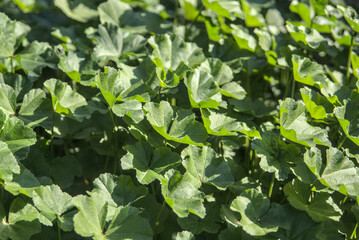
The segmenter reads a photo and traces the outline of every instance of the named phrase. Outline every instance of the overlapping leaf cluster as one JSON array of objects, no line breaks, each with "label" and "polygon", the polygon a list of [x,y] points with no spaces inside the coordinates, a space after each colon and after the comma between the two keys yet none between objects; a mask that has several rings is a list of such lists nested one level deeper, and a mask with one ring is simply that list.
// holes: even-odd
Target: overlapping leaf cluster
[{"label": "overlapping leaf cluster", "polygon": [[357,5],[340,0],[109,0],[4,0],[0,5],[0,239],[25,240],[60,239],[132,240],[255,239],[356,239],[359,219],[359,39],[359,18]]}]

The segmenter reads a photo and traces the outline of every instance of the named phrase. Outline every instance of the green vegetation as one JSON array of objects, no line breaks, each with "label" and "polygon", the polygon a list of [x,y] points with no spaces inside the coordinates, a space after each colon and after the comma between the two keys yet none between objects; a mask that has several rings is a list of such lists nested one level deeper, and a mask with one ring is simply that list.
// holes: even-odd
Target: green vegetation
[{"label": "green vegetation", "polygon": [[324,240],[357,239],[359,216],[359,25],[358,6],[353,1],[348,5],[341,0],[66,0],[2,0],[0,6],[0,240],[76,240],[84,239],[107,240],[255,240]]}]

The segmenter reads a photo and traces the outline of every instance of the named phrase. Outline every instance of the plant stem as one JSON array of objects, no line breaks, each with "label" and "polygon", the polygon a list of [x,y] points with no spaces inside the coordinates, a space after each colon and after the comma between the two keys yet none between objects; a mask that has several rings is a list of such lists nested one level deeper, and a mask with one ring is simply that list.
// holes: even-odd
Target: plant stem
[{"label": "plant stem", "polygon": [[61,223],[59,219],[57,219],[58,234],[58,240],[61,240]]},{"label": "plant stem", "polygon": [[11,69],[11,73],[15,73],[15,70],[13,66],[13,60],[14,59],[10,58]]},{"label": "plant stem", "polygon": [[166,202],[164,199],[159,213],[156,220],[154,232],[154,238],[152,239],[157,240],[158,229],[159,227],[160,221],[159,223],[161,215],[166,204]]},{"label": "plant stem", "polygon": [[246,81],[247,93],[248,97],[251,97],[251,88],[249,76],[248,64],[248,60],[246,60]]},{"label": "plant stem", "polygon": [[159,87],[158,96],[158,101],[161,102],[161,86]]},{"label": "plant stem", "polygon": [[346,79],[346,84],[349,84],[350,71],[351,59],[352,52],[353,48],[353,41],[354,37],[352,33],[351,36],[351,42],[349,50],[348,58],[347,63]]},{"label": "plant stem", "polygon": [[295,90],[295,80],[293,75],[292,87],[291,98],[293,99],[294,98]]},{"label": "plant stem", "polygon": [[51,154],[54,155],[54,149],[53,145],[54,135],[54,123],[55,119],[54,121],[55,115],[55,110],[53,110],[52,117],[52,123],[51,132],[50,147]]},{"label": "plant stem", "polygon": [[201,15],[201,11],[203,10],[204,6],[202,5],[198,11],[198,13],[195,17],[194,20],[193,20],[188,28],[187,30],[186,28],[186,32],[185,35],[186,37],[194,25],[197,21],[200,15]]},{"label": "plant stem", "polygon": [[113,137],[112,142],[113,140],[114,154],[115,152],[114,161],[114,171],[113,169],[115,176],[117,172],[117,164],[118,150],[117,146],[118,148],[117,136],[116,138],[117,125],[114,118],[112,111],[113,110],[109,107],[108,106],[108,111],[112,122],[113,128],[113,132],[112,130]]},{"label": "plant stem", "polygon": [[153,194],[155,195],[156,193],[154,182],[152,182],[151,185],[151,189]]},{"label": "plant stem", "polygon": [[345,134],[340,140],[338,144],[337,148],[340,149],[347,138],[347,137]]},{"label": "plant stem", "polygon": [[357,237],[356,238],[356,233],[358,225],[358,223],[356,223],[355,227],[351,235],[350,239],[356,239]]},{"label": "plant stem", "polygon": [[1,184],[1,195],[0,199],[1,203],[3,203],[4,195],[4,186],[5,185]]},{"label": "plant stem", "polygon": [[273,173],[271,181],[269,190],[268,195],[268,196],[270,199],[272,194],[275,178],[275,174]]},{"label": "plant stem", "polygon": [[250,137],[246,136],[245,143],[245,149],[244,158],[245,162],[244,160],[246,170],[249,171],[250,163],[249,164],[250,159],[249,155],[250,147],[249,138]]}]

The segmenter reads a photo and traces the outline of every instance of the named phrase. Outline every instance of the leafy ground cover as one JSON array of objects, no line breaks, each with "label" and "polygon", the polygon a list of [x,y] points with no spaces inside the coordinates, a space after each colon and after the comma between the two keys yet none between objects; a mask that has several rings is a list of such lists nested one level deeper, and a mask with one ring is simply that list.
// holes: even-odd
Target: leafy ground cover
[{"label": "leafy ground cover", "polygon": [[329,0],[118,0],[2,0],[0,6],[0,240],[86,239],[107,240],[193,240],[270,239],[316,240],[357,239],[359,182],[359,19],[356,1]]}]

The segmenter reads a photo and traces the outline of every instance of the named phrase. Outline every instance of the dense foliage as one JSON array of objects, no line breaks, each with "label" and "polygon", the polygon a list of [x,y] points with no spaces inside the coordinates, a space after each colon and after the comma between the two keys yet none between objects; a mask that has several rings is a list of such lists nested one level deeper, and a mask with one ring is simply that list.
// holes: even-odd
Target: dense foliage
[{"label": "dense foliage", "polygon": [[321,240],[356,239],[359,215],[359,69],[359,17],[355,1],[333,0],[40,0],[1,0],[0,9],[0,240],[25,240],[62,239],[132,240],[201,240],[262,239]]}]

